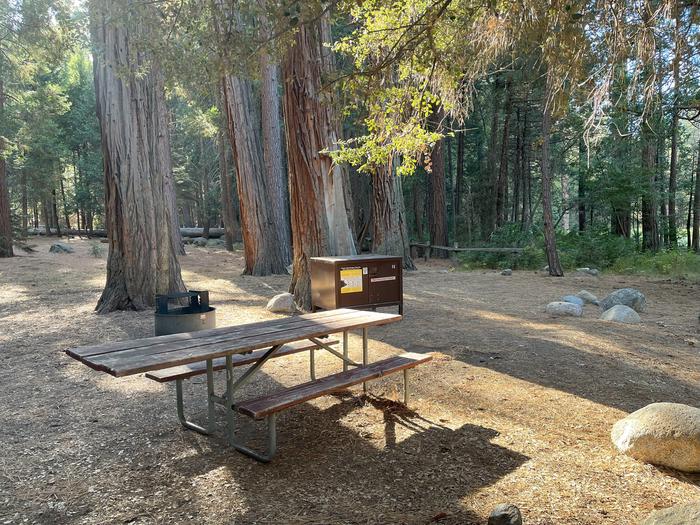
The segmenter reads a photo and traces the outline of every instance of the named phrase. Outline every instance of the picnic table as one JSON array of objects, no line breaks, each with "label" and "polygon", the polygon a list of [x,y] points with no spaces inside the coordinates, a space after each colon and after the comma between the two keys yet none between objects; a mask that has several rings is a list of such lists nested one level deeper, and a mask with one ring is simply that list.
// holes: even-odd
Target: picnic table
[{"label": "picnic table", "polygon": [[[226,432],[229,444],[241,452],[259,461],[270,462],[277,449],[276,417],[279,412],[315,398],[362,383],[365,391],[369,380],[400,371],[404,373],[404,404],[409,401],[408,371],[432,358],[428,355],[407,353],[370,363],[368,352],[368,328],[401,321],[401,315],[345,309],[339,309],[221,328],[80,347],[65,351],[68,355],[94,369],[118,377],[145,373],[147,378],[163,383],[174,381],[176,385],[176,402],[178,417],[184,428],[209,435],[216,430],[216,404],[226,408]],[[238,400],[236,395],[260,370],[268,359],[282,357],[305,351],[309,352],[311,381],[249,400]],[[205,373],[207,380],[207,423],[203,426],[188,420],[184,415],[183,380]],[[235,440],[235,412],[257,420],[266,419],[268,428],[267,451],[262,454]],[[315,350],[325,350],[342,361],[344,371],[321,378],[315,378]],[[362,363],[349,358],[348,333],[353,330],[362,330]],[[217,370],[226,370],[226,390],[221,396],[215,393],[214,374]],[[327,336],[342,332],[342,351],[333,347],[338,341]],[[247,366],[247,370],[236,379],[233,368]]]}]

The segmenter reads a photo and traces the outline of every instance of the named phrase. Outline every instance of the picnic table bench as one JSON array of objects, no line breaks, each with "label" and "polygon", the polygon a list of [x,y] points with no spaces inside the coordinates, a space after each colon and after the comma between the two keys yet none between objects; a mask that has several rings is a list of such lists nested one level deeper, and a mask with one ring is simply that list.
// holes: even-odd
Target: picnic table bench
[{"label": "picnic table bench", "polygon": [[[270,462],[277,449],[276,417],[278,413],[310,400],[362,383],[366,392],[368,381],[400,371],[404,373],[404,404],[409,402],[408,370],[432,359],[429,355],[407,353],[370,363],[368,353],[368,328],[400,321],[400,315],[344,309],[339,309],[222,328],[81,347],[65,351],[68,355],[94,369],[119,377],[145,373],[147,378],[163,383],[175,381],[177,414],[183,427],[204,434],[211,434],[216,429],[215,410],[217,404],[225,407],[228,444],[241,452],[259,461]],[[235,394],[257,373],[268,359],[287,356],[309,350],[311,381],[256,398],[238,401]],[[207,424],[203,426],[188,420],[184,413],[183,380],[207,374]],[[261,454],[234,439],[234,412],[256,419],[267,419],[267,451]],[[315,378],[315,350],[324,350],[342,360],[344,371],[321,378]],[[362,330],[362,363],[356,362],[349,358],[348,335],[351,330]],[[222,396],[215,393],[214,372],[218,370],[226,370],[226,389]],[[342,332],[342,352],[333,347],[339,342],[327,336]],[[234,378],[233,369],[242,366],[250,367],[239,377]]]}]

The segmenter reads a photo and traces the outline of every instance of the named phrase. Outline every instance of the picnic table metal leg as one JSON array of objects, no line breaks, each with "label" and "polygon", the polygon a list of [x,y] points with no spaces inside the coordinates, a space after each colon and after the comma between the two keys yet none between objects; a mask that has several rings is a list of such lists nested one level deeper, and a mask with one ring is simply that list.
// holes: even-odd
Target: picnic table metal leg
[{"label": "picnic table metal leg", "polygon": [[315,380],[316,379],[315,368],[315,350],[311,348],[310,353],[310,376],[311,380]]},{"label": "picnic table metal leg", "polygon": [[231,445],[240,452],[258,461],[265,463],[270,462],[276,454],[277,445],[276,424],[276,420],[277,414],[270,414],[266,419],[268,428],[267,445],[267,449],[265,453],[260,453],[248,447],[231,440]]},{"label": "picnic table metal leg", "polygon": [[[176,398],[178,419],[184,428],[206,435],[208,435],[212,432],[210,430],[187,420],[184,414],[183,397],[183,379],[176,379]],[[207,424],[211,430],[212,422],[211,419]]]},{"label": "picnic table metal leg", "polygon": [[[362,346],[363,344],[362,353],[363,351],[362,358],[363,366],[366,366],[368,363],[368,330],[365,326],[362,333]],[[363,385],[363,391],[366,393],[368,389],[366,381]]]},{"label": "picnic table metal leg", "polygon": [[409,369],[405,369],[403,370],[404,380],[404,405],[408,406],[409,402],[410,393],[409,384]]},{"label": "picnic table metal leg", "polygon": [[348,364],[347,360],[349,359],[348,338],[348,332],[344,330],[343,335],[343,372],[346,372],[348,369]]}]

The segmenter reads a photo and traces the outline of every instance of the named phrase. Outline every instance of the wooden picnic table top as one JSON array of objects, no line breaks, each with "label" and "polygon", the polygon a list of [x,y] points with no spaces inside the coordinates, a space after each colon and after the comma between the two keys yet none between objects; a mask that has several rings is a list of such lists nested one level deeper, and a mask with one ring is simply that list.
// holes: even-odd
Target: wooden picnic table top
[{"label": "wooden picnic table top", "polygon": [[242,353],[333,333],[393,323],[402,319],[401,315],[345,309],[327,311],[207,330],[86,346],[67,350],[67,354],[94,369],[120,377]]}]

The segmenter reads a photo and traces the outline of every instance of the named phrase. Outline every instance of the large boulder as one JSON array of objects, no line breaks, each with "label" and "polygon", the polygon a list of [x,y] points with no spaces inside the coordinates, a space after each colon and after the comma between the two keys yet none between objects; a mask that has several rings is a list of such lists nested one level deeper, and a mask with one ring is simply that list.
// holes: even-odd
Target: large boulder
[{"label": "large boulder", "polygon": [[700,472],[700,409],[686,405],[675,403],[653,403],[634,412],[616,423],[612,428],[611,439],[619,451],[640,461],[688,472]]},{"label": "large boulder", "polygon": [[292,313],[296,312],[296,307],[292,293],[283,293],[275,296],[267,303],[266,309],[269,311],[279,313]]},{"label": "large boulder", "polygon": [[616,305],[624,305],[634,309],[636,312],[643,312],[646,305],[646,300],[644,294],[638,290],[633,288],[625,288],[616,290],[608,295],[600,302],[600,306],[603,311],[606,311]]},{"label": "large boulder", "polygon": [[498,504],[490,514],[488,520],[488,525],[521,525],[523,524],[521,513],[517,506],[510,504]]},{"label": "large boulder", "polygon": [[203,237],[197,237],[192,239],[192,244],[193,244],[198,247],[206,247],[207,245],[207,239]]},{"label": "large boulder", "polygon": [[69,245],[62,243],[56,243],[52,244],[49,250],[50,253],[74,253],[74,248]]},{"label": "large boulder", "polygon": [[592,293],[586,290],[581,290],[575,295],[578,297],[582,299],[587,303],[593,304],[595,305],[599,305],[599,301],[597,297]]},{"label": "large boulder", "polygon": [[574,304],[569,302],[559,301],[555,301],[546,305],[545,312],[555,317],[568,316],[580,317],[583,313],[583,309],[581,305]]},{"label": "large boulder", "polygon": [[638,313],[633,309],[624,305],[616,305],[601,314],[600,319],[615,322],[631,324],[637,324],[641,322],[641,319]]},{"label": "large boulder", "polygon": [[506,276],[511,276],[512,274],[512,269],[508,268],[501,271],[501,275]]},{"label": "large boulder", "polygon": [[562,302],[567,302],[581,306],[584,306],[585,303],[583,299],[577,296],[573,295],[566,295],[561,298]]},{"label": "large boulder", "polygon": [[641,525],[693,525],[700,524],[700,499],[692,502],[679,504],[668,508],[655,511],[649,515],[647,519],[643,521]]}]

